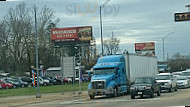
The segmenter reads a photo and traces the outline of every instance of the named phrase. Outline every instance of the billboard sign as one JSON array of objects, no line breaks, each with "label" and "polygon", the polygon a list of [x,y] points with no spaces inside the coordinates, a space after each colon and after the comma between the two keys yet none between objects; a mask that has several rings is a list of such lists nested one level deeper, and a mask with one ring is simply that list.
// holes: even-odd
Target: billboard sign
[{"label": "billboard sign", "polygon": [[147,43],[135,43],[135,51],[144,51],[155,50],[155,43],[153,42],[149,42]]},{"label": "billboard sign", "polygon": [[85,26],[81,27],[76,27],[64,28],[60,28],[52,29],[51,32],[51,40],[54,42],[66,42],[64,43],[73,42],[78,42],[78,43],[82,42],[86,42],[90,43],[90,40],[92,40],[92,27],[90,26]]}]

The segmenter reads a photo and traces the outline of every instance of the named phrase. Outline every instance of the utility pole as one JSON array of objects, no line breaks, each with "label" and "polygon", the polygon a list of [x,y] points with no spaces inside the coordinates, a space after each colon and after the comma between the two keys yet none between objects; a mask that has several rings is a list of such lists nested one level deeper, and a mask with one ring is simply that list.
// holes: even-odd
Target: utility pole
[{"label": "utility pole", "polygon": [[102,57],[104,55],[103,42],[103,38],[102,31],[103,33],[102,27],[103,29],[102,24],[102,15],[101,11],[102,13],[102,8],[104,8],[104,6],[111,0],[107,0],[104,4],[100,6],[100,23],[101,33],[100,31],[101,35],[101,41],[102,53]]},{"label": "utility pole", "polygon": [[190,12],[190,5],[186,5],[184,6],[188,8],[188,12]]},{"label": "utility pole", "polygon": [[111,43],[111,56],[113,54],[113,50],[114,46],[112,45],[114,45],[113,41],[114,43],[113,38],[113,32],[112,30],[112,34]]},{"label": "utility pole", "polygon": [[163,62],[165,62],[165,45],[164,41],[171,33],[175,33],[173,32],[168,33],[166,36],[165,35],[162,39],[163,43]]},{"label": "utility pole", "polygon": [[41,96],[39,86],[39,67],[38,63],[39,65],[38,58],[38,37],[37,24],[36,12],[37,10],[36,6],[34,7],[35,21],[35,28],[36,42],[35,46],[36,48],[36,64],[37,78],[37,91],[36,98],[41,98]]}]

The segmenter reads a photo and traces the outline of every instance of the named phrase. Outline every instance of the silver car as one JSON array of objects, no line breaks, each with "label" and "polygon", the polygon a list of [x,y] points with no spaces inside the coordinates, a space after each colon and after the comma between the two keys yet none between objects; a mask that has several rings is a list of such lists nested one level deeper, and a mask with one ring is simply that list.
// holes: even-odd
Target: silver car
[{"label": "silver car", "polygon": [[161,74],[157,74],[155,78],[158,83],[160,83],[161,87],[161,90],[168,90],[170,92],[174,90],[177,91],[177,82],[175,77],[170,73],[159,73]]},{"label": "silver car", "polygon": [[177,87],[180,88],[186,88],[190,87],[190,79],[185,76],[177,76]]}]

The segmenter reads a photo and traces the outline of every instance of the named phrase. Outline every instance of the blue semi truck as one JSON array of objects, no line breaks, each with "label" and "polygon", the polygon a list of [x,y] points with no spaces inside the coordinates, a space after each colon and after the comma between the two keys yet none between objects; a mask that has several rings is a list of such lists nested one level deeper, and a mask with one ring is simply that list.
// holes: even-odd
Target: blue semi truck
[{"label": "blue semi truck", "polygon": [[91,81],[88,86],[88,94],[91,99],[94,99],[95,97],[96,96],[105,95],[109,97],[110,96],[111,96],[115,97],[119,95],[123,95],[129,93],[130,87],[130,85],[134,82],[137,77],[153,77],[158,73],[157,66],[157,59],[156,57],[144,56],[133,54],[126,54],[122,55],[112,55],[106,56],[99,58],[97,62],[93,67],[93,77],[92,75]]}]

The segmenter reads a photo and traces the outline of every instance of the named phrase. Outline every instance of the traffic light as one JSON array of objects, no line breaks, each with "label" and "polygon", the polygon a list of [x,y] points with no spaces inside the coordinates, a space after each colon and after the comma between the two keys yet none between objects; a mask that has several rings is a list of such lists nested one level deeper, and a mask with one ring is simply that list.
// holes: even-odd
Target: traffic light
[{"label": "traffic light", "polygon": [[190,12],[187,12],[183,13],[176,13],[174,14],[175,22],[184,21],[189,21],[190,19]]},{"label": "traffic light", "polygon": [[76,66],[80,66],[81,64],[81,54],[79,53],[78,52],[75,56],[75,62]]}]

